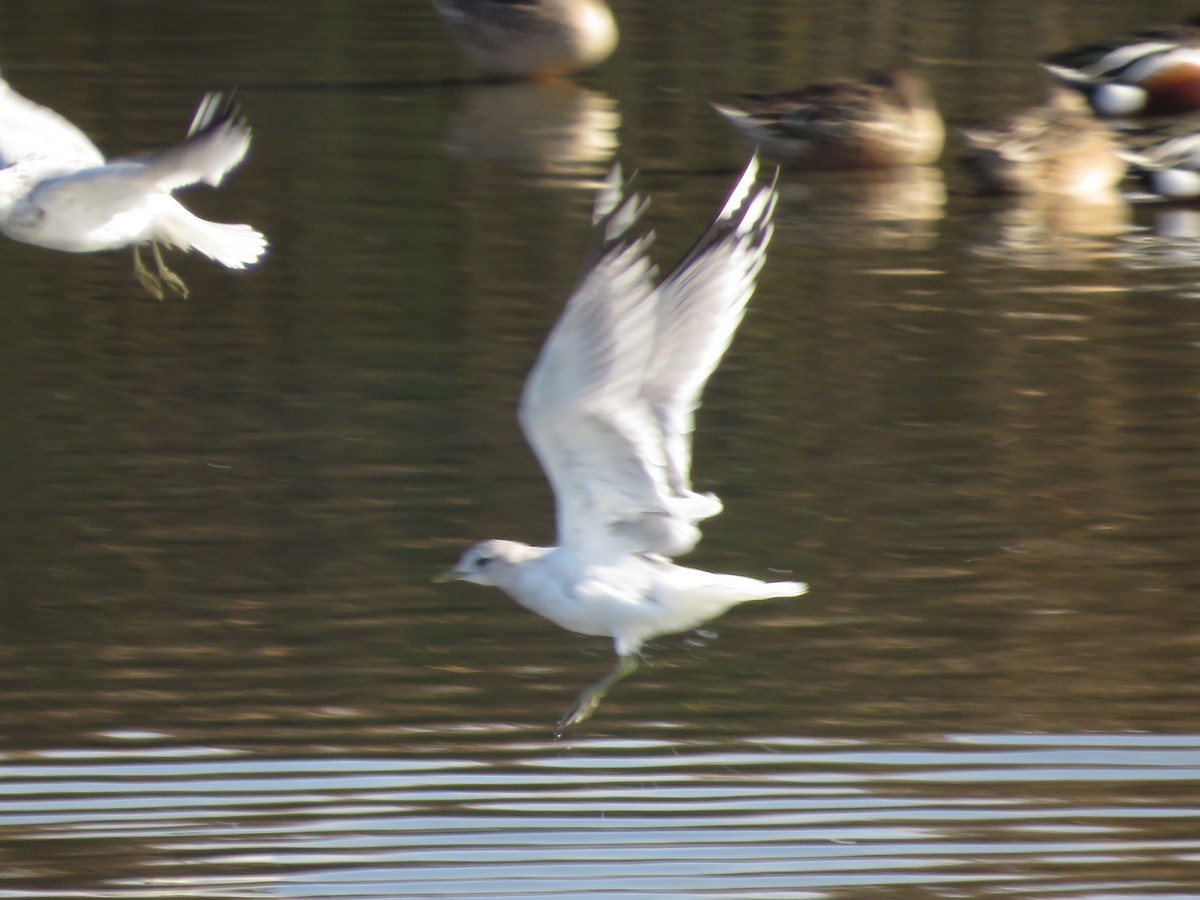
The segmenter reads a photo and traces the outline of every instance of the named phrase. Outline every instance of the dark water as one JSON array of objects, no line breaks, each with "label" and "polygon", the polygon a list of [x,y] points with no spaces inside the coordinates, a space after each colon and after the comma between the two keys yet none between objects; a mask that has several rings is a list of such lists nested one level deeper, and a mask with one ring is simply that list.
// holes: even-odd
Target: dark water
[{"label": "dark water", "polygon": [[714,212],[747,151],[706,106],[733,91],[788,86],[903,61],[926,70],[953,125],[979,124],[1039,98],[1045,83],[1028,60],[1043,52],[1194,12],[1176,3],[614,3],[625,37],[612,62],[568,86],[518,87],[477,83],[424,4],[178,4],[5,3],[0,68],[19,90],[69,115],[114,154],[174,140],[203,91],[237,83],[256,133],[252,158],[218,193],[195,191],[188,203],[211,217],[257,224],[273,241],[270,258],[248,274],[177,256],[191,299],[158,304],[139,293],[126,253],[76,257],[3,242],[0,349],[0,897],[970,897],[1200,897],[1200,249],[1186,211],[1026,209],[969,194],[950,150],[939,169],[893,184],[784,176],[778,231],[751,313],[708,393],[697,440],[696,482],[727,502],[692,561],[719,571],[793,573],[813,586],[807,598],[747,605],[696,634],[661,639],[586,726],[556,742],[551,729],[577,690],[611,664],[608,643],[562,632],[489,590],[429,583],[474,538],[551,539],[551,497],[513,419],[518,387],[581,268],[593,187],[614,154],[641,174],[663,264],[687,247]]}]

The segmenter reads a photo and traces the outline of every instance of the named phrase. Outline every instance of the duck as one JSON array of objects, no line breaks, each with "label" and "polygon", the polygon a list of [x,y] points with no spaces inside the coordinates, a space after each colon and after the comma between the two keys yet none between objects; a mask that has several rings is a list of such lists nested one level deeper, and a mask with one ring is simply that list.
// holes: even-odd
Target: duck
[{"label": "duck", "polygon": [[1148,119],[1176,117],[1200,112],[1200,16],[1180,25],[1130,34],[1103,43],[1091,44],[1055,53],[1042,60],[1043,69],[1058,82],[1081,93],[1096,114],[1109,119]]},{"label": "duck", "polygon": [[927,81],[913,71],[901,68],[874,72],[862,81],[842,80],[814,84],[785,92],[743,94],[726,104],[711,104],[726,121],[762,148],[767,157],[812,169],[869,169],[934,163],[942,152],[945,133],[944,124]]},{"label": "duck", "polygon": [[[267,249],[267,238],[249,225],[212,222],[194,215],[172,195],[177,189],[203,182],[215,188],[247,155],[252,135],[235,95],[216,92],[204,95],[183,142],[136,156],[108,160],[84,132],[60,114],[21,95],[0,77],[0,232],[13,240],[55,250],[82,253],[132,247],[135,277],[150,294],[161,301],[168,289],[186,299],[189,290],[181,278],[165,266],[159,244],[198,252],[231,269],[242,269],[257,262]],[[140,249],[148,244],[157,272],[151,272],[142,261]]]},{"label": "duck", "polygon": [[1112,191],[1125,174],[1127,166],[1121,155],[1121,146],[1110,126],[1095,117],[1080,94],[1056,86],[1043,103],[1020,111],[995,130],[962,130],[962,136],[966,144],[968,166],[987,191],[1008,194],[1028,194],[1045,193],[1083,197],[1095,196]]},{"label": "duck", "polygon": [[1123,154],[1132,171],[1150,190],[1163,199],[1177,201],[1193,200],[1200,196],[1200,132],[1161,137],[1138,149],[1131,149]]},{"label": "duck", "polygon": [[542,78],[566,75],[594,67],[611,56],[618,43],[619,33],[614,15],[603,0],[434,0],[434,5],[453,38],[476,63],[487,70],[504,76],[522,78]]}]

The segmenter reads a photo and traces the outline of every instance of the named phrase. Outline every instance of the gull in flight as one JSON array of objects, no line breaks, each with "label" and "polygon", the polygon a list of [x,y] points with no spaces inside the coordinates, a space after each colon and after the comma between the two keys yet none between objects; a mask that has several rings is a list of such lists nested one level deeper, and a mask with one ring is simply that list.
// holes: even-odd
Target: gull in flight
[{"label": "gull in flight", "polygon": [[[246,156],[252,134],[232,96],[212,92],[203,98],[183,143],[142,155],[108,161],[84,133],[61,115],[18,94],[0,77],[0,231],[18,241],[69,252],[92,252],[133,246],[135,276],[152,295],[162,300],[167,287],[184,298],[189,293],[184,282],[164,265],[158,244],[198,251],[227,267],[241,269],[257,261],[268,246],[264,236],[249,225],[214,223],[195,216],[171,195],[174,190],[200,182],[215,186]],[[148,270],[141,260],[140,247],[148,242],[158,274]]]},{"label": "gull in flight", "polygon": [[632,232],[646,205],[614,169],[597,197],[593,219],[601,234],[600,250],[546,341],[523,390],[518,419],[553,488],[556,499],[558,547],[540,547],[493,539],[473,546],[438,581],[459,580],[501,588],[523,606],[576,633],[613,637],[618,660],[612,671],[582,693],[559,723],[559,731],[588,718],[612,686],[636,669],[642,644],[657,635],[687,631],[746,601],[801,595],[807,585],[712,573],[674,564],[670,558],[690,551],[701,537],[696,523],[722,511],[717,496],[693,492],[690,481],[691,441],[701,391],[728,347],[753,292],[771,234],[777,193],[774,181],[761,181],[757,156],[751,160],[712,226],[658,286],[646,252],[652,235]]}]

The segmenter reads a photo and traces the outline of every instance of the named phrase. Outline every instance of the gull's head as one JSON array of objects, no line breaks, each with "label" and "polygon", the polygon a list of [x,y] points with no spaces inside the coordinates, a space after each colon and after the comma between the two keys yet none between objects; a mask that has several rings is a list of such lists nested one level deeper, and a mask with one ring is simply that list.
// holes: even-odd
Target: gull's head
[{"label": "gull's head", "polygon": [[441,582],[456,580],[466,581],[487,586],[500,586],[506,582],[516,567],[536,554],[533,548],[521,543],[501,540],[488,540],[474,545],[465,552],[454,567],[443,572],[435,581]]}]

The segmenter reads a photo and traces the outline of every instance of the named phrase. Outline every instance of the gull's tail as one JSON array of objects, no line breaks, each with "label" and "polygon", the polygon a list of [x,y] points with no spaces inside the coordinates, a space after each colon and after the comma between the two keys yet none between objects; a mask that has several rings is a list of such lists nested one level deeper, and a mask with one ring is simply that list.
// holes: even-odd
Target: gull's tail
[{"label": "gull's tail", "polygon": [[808,587],[807,583],[801,582],[775,582],[773,583],[765,583],[765,589],[772,591],[769,597],[790,597],[801,596],[808,592]]},{"label": "gull's tail", "polygon": [[752,579],[745,579],[736,586],[745,592],[739,595],[736,589],[731,593],[737,597],[735,603],[754,600],[801,596],[808,592],[808,585],[803,582],[763,582]]},{"label": "gull's tail", "polygon": [[631,616],[625,626],[613,629],[616,652],[622,656],[637,652],[643,642],[657,635],[687,631],[720,616],[734,606],[750,601],[799,596],[807,592],[808,586],[801,582],[765,582],[749,577],[716,573],[669,564],[661,570],[663,574],[652,596],[653,615],[645,617]]},{"label": "gull's tail", "polygon": [[807,592],[809,586],[802,582],[783,581],[779,582],[766,582],[750,577],[729,574],[715,573],[673,565],[669,582],[660,588],[660,598],[669,605],[674,601],[696,610],[705,610],[708,617],[714,616],[735,605],[745,602],[765,599],[800,596]]},{"label": "gull's tail", "polygon": [[185,250],[195,250],[229,268],[241,269],[258,261],[267,248],[268,243],[264,235],[249,225],[217,223],[201,219],[173,200],[174,208],[167,214],[161,215],[156,223],[154,240]]},{"label": "gull's tail", "polygon": [[808,592],[808,584],[801,582],[765,582],[749,577],[725,574],[702,573],[698,579],[699,583],[691,585],[692,602],[698,608],[708,607],[709,615],[718,615],[733,606],[749,601],[800,596]]}]

